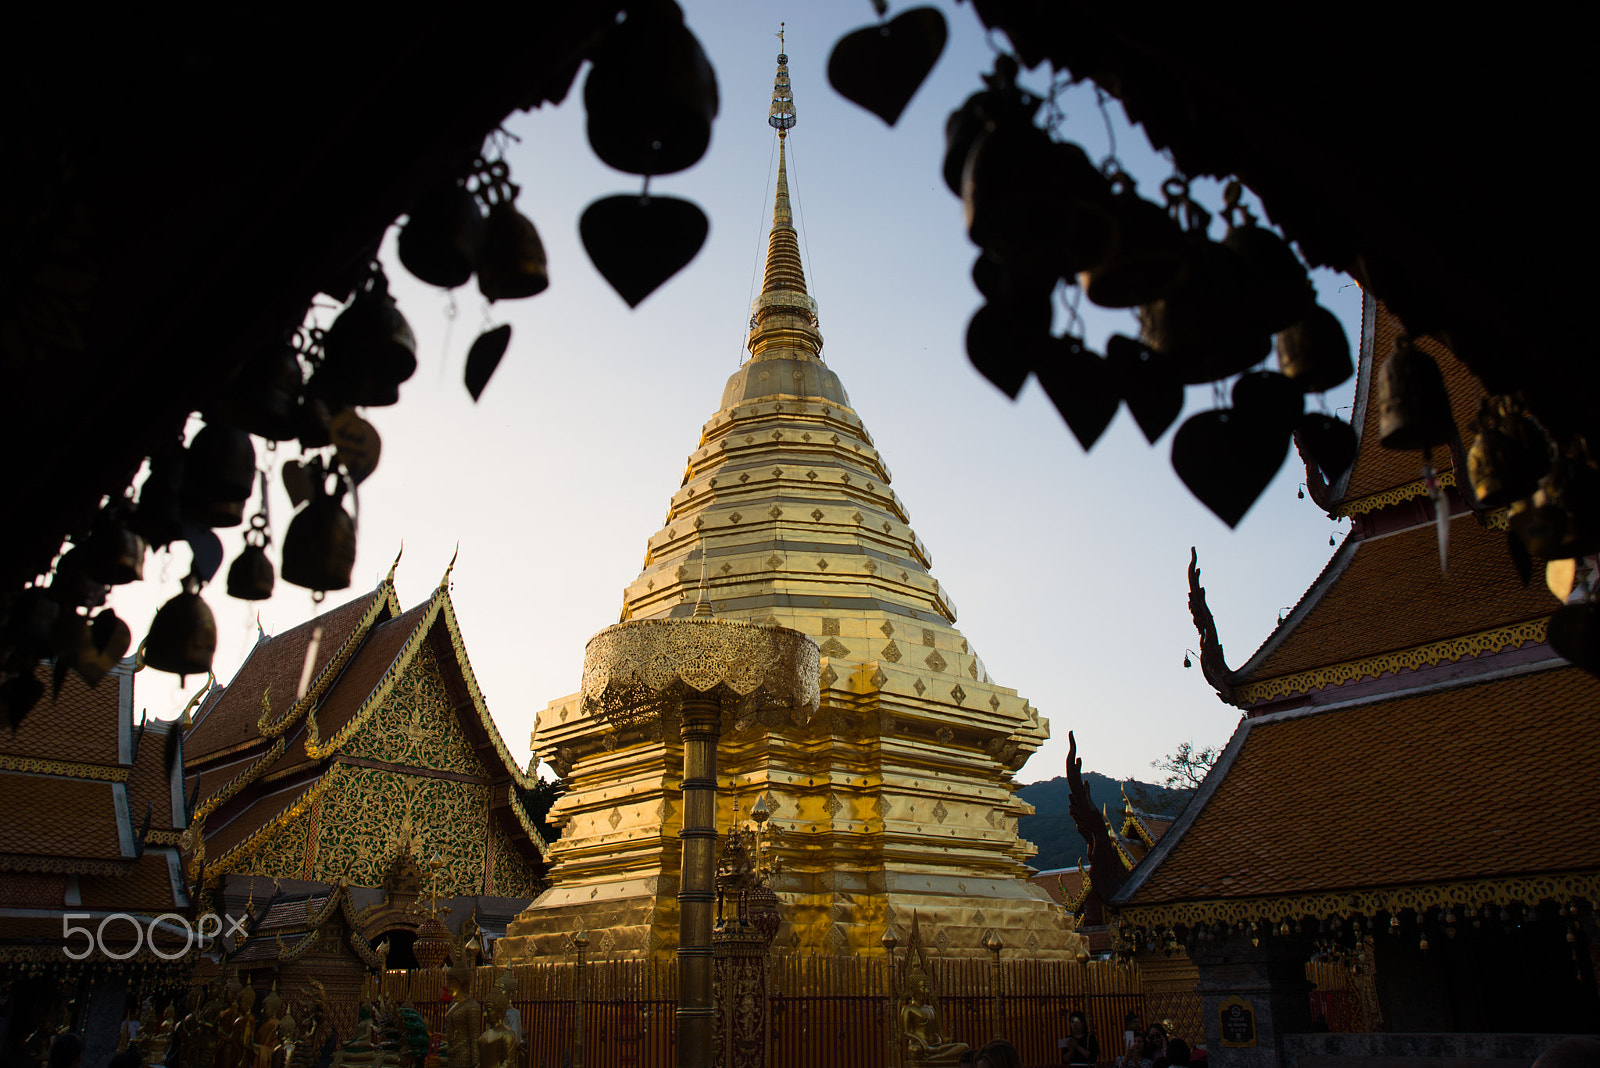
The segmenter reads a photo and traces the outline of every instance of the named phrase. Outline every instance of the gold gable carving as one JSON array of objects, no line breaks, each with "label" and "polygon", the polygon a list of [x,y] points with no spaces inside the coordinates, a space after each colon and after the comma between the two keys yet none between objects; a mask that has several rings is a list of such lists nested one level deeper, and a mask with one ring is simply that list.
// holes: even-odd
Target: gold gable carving
[{"label": "gold gable carving", "polygon": [[485,774],[472,744],[455,715],[442,674],[441,666],[432,648],[424,642],[390,692],[375,716],[341,748],[349,756],[473,775]]},{"label": "gold gable carving", "polygon": [[484,826],[489,817],[489,786],[422,776],[404,775],[366,767],[345,766],[339,785],[324,797],[315,878],[330,883],[346,877],[353,885],[382,886],[394,853],[397,828],[410,824],[426,856],[441,855],[446,863],[440,874],[441,895],[480,894],[485,871]]}]

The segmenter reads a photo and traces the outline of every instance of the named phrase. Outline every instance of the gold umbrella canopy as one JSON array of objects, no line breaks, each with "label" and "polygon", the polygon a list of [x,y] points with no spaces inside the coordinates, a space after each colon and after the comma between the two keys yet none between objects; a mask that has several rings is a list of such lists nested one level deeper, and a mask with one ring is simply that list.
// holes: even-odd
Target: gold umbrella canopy
[{"label": "gold umbrella canopy", "polygon": [[586,647],[582,686],[584,711],[616,723],[679,715],[685,698],[712,697],[737,719],[787,710],[800,724],[810,719],[819,705],[819,650],[808,636],[789,628],[707,618],[626,621],[595,634]]}]

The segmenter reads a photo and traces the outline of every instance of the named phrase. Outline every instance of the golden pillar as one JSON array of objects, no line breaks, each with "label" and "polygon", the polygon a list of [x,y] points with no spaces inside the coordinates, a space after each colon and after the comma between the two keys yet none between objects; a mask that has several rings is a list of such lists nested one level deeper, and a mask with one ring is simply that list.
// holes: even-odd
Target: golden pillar
[{"label": "golden pillar", "polygon": [[681,830],[682,862],[679,895],[679,960],[680,994],[676,1013],[680,1065],[684,1068],[709,1068],[712,1062],[715,1012],[712,997],[712,935],[717,834],[715,823],[716,801],[717,744],[720,733],[720,707],[717,699],[700,696],[684,701],[680,729],[683,746],[684,774],[682,781],[683,826]]},{"label": "golden pillar", "polygon": [[585,651],[584,711],[624,726],[651,720],[666,728],[676,718],[683,745],[682,806],[682,863],[679,887],[679,933],[678,1064],[681,1068],[711,1068],[714,1058],[714,1028],[712,936],[717,835],[715,826],[717,747],[724,712],[741,717],[779,708],[803,720],[814,714],[819,704],[819,654],[817,645],[800,632],[782,627],[717,620],[703,597],[692,618],[624,622],[594,635]]}]

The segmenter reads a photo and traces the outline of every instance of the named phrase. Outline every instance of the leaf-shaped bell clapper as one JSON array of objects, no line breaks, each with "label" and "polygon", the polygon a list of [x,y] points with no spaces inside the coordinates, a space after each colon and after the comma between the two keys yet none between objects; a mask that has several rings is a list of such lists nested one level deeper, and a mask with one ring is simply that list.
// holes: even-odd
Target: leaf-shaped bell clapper
[{"label": "leaf-shaped bell clapper", "polygon": [[399,259],[409,272],[423,282],[449,289],[462,285],[472,277],[485,239],[485,222],[476,198],[459,179],[441,184],[422,196],[409,214],[407,222],[400,232],[397,245]]},{"label": "leaf-shaped bell clapper", "polygon": [[184,582],[184,591],[165,603],[158,612],[142,645],[142,660],[145,665],[154,669],[184,676],[210,672],[217,640],[215,617],[198,592],[198,583],[191,574]]},{"label": "leaf-shaped bell clapper", "polygon": [[387,281],[380,268],[374,267],[368,281],[323,336],[324,360],[309,387],[334,408],[346,405],[385,406],[399,402],[398,386],[410,378],[417,368],[416,345],[413,333],[388,292]]},{"label": "leaf-shaped bell clapper", "polygon": [[78,646],[69,666],[80,675],[91,688],[96,686],[126,653],[131,644],[131,632],[128,626],[109,608],[99,611],[85,629],[85,640]]},{"label": "leaf-shaped bell clapper", "polygon": [[1276,347],[1280,371],[1291,379],[1306,393],[1324,392],[1346,381],[1353,372],[1349,343],[1343,327],[1333,313],[1319,305],[1312,305],[1308,313],[1299,320],[1277,334]]},{"label": "leaf-shaped bell clapper", "polygon": [[107,585],[120,585],[141,580],[147,547],[143,538],[128,527],[124,502],[117,502],[107,506],[97,515],[89,537],[83,547],[85,551],[85,569],[92,578]]},{"label": "leaf-shaped bell clapper", "polygon": [[478,286],[483,296],[491,302],[502,299],[521,299],[542,293],[549,285],[545,248],[533,222],[517,211],[509,197],[491,205],[478,266]]},{"label": "leaf-shaped bell clapper", "polygon": [[830,55],[827,71],[830,84],[839,94],[868,110],[893,126],[942,53],[948,31],[943,14],[931,6],[904,10],[892,20],[859,29],[838,40]]},{"label": "leaf-shaped bell clapper", "polygon": [[1522,413],[1510,397],[1484,397],[1477,418],[1478,433],[1468,453],[1468,469],[1476,498],[1483,508],[1497,508],[1533,494],[1538,488],[1540,479],[1550,467],[1549,446],[1542,431]]},{"label": "leaf-shaped bell clapper", "polygon": [[240,370],[223,394],[207,411],[207,419],[225,422],[270,441],[284,441],[297,437],[297,410],[304,383],[304,374],[296,349],[288,340],[280,340],[251,358]]},{"label": "leaf-shaped bell clapper", "polygon": [[681,10],[672,0],[641,0],[627,5],[625,20],[611,28],[592,57],[593,65],[584,87],[588,139],[597,156],[609,166],[628,173],[654,175],[678,172],[696,163],[705,154],[719,105],[715,74],[696,37],[685,27]]},{"label": "leaf-shaped bell clapper", "polygon": [[1380,410],[1379,443],[1385,448],[1413,451],[1422,451],[1447,445],[1457,434],[1447,392],[1438,363],[1403,334],[1397,336],[1391,353],[1379,368],[1378,393]]},{"label": "leaf-shaped bell clapper", "polygon": [[580,218],[580,237],[596,269],[632,308],[693,259],[703,245],[710,225],[704,213],[694,203],[674,197],[617,195],[600,199],[589,205]]},{"label": "leaf-shaped bell clapper", "polygon": [[215,528],[236,526],[243,522],[243,511],[255,481],[255,452],[249,433],[224,423],[216,422],[204,425],[190,443],[186,455],[182,496],[184,517],[201,525]]},{"label": "leaf-shaped bell clapper", "polygon": [[284,540],[281,576],[288,582],[316,591],[345,589],[349,586],[356,553],[356,534],[354,521],[340,502],[345,491],[342,479],[333,494],[323,492],[321,470],[313,480],[313,497],[292,520]]},{"label": "leaf-shaped bell clapper", "polygon": [[1116,223],[1116,240],[1108,257],[1079,273],[1079,282],[1089,300],[1102,307],[1125,308],[1149,304],[1174,292],[1187,279],[1190,265],[1183,232],[1163,208],[1139,196],[1127,176],[1119,173],[1111,178],[1116,191],[1109,206]]}]

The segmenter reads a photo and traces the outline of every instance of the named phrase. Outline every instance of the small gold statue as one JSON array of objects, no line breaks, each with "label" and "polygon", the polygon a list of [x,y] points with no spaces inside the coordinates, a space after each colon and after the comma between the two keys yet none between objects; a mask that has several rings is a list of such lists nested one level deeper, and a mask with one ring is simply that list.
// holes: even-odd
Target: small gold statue
[{"label": "small gold statue", "polygon": [[906,972],[907,988],[903,997],[900,1013],[900,1024],[906,1037],[910,1063],[914,1065],[940,1065],[955,1064],[960,1056],[968,1047],[963,1043],[946,1041],[934,1028],[937,1012],[934,1006],[929,979],[921,967],[914,964]]},{"label": "small gold statue", "polygon": [[254,1042],[252,1062],[254,1068],[270,1068],[273,1052],[279,1042],[278,1029],[283,1002],[276,989],[276,981],[262,1003],[263,1012],[261,1021],[254,1031]]},{"label": "small gold statue", "polygon": [[256,1022],[253,1012],[255,996],[254,987],[245,985],[238,989],[233,1007],[219,1014],[216,1027],[217,1045],[213,1062],[214,1068],[252,1068],[254,1056],[253,1040]]},{"label": "small gold statue", "polygon": [[482,1031],[482,1012],[480,1004],[470,995],[474,971],[466,954],[462,954],[463,960],[453,965],[446,974],[446,983],[452,998],[452,1003],[445,1015],[443,1025],[444,1039],[447,1045],[448,1068],[479,1068],[478,1040]]},{"label": "small gold statue", "polygon": [[483,1007],[484,1016],[488,1025],[478,1040],[478,1068],[510,1068],[515,1062],[519,1039],[506,1022],[506,1016],[511,1008],[509,997],[503,988],[496,987],[489,995]]}]

